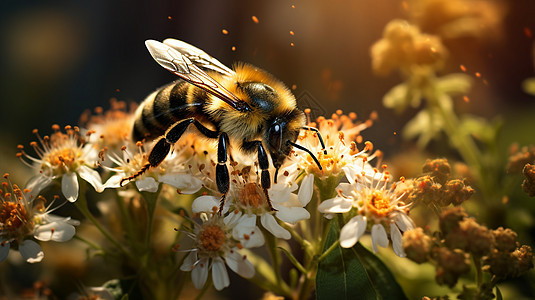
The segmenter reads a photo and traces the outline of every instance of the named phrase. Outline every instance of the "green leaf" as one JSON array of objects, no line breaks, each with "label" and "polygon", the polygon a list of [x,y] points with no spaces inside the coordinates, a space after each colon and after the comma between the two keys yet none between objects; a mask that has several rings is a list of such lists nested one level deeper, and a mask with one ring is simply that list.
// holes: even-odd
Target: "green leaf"
[{"label": "green leaf", "polygon": [[401,287],[385,264],[375,255],[359,243],[353,247],[358,255],[368,274],[378,294],[378,298],[385,300],[400,300],[408,299],[404,293]]},{"label": "green leaf", "polygon": [[[319,263],[316,278],[316,295],[317,299],[335,299],[339,300],[346,299],[377,299],[377,294],[364,267],[359,258],[355,249],[346,249],[339,246],[332,251]],[[332,243],[337,242],[339,234],[339,229],[336,222],[331,222],[331,227],[327,236],[324,251],[330,247]]]},{"label": "green leaf", "polygon": [[496,300],[503,300],[503,297],[500,290],[496,284]]}]

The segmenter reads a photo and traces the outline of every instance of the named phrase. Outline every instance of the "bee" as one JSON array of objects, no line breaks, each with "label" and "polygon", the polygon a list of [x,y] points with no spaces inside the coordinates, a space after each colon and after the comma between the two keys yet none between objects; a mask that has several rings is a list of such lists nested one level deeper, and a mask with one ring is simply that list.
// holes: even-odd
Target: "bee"
[{"label": "bee", "polygon": [[265,71],[251,65],[242,63],[231,69],[201,50],[187,43],[174,39],[166,39],[163,43],[153,40],[147,40],[145,44],[155,61],[168,70],[179,76],[178,80],[164,86],[151,93],[140,105],[137,110],[132,134],[135,141],[157,139],[149,154],[147,163],[133,175],[122,179],[120,184],[135,179],[149,169],[158,166],[171,151],[172,145],[176,143],[192,124],[198,133],[210,139],[218,139],[216,174],[216,183],[218,190],[222,195],[219,210],[220,215],[231,183],[227,166],[230,145],[238,145],[243,153],[251,155],[257,153],[261,185],[271,210],[275,210],[271,204],[267,191],[271,186],[268,152],[275,170],[274,182],[276,183],[278,170],[294,148],[307,152],[313,159],[321,171],[321,165],[315,155],[308,149],[296,143],[299,134],[302,129],[316,132],[324,152],[326,152],[321,136],[316,128],[306,126],[306,116],[296,105],[296,99],[287,87],[280,81]]}]

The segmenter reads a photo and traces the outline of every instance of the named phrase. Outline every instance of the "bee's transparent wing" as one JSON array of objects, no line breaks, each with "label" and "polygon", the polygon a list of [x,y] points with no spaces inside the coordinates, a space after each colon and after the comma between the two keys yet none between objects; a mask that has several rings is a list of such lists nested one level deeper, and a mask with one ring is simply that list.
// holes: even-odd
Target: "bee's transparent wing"
[{"label": "bee's transparent wing", "polygon": [[196,65],[185,55],[184,55],[170,46],[154,40],[147,40],[145,43],[147,48],[154,59],[163,67],[179,76],[188,82],[208,92],[222,100],[238,111],[247,111],[251,108],[246,103],[230,92]]},{"label": "bee's transparent wing", "polygon": [[216,59],[212,57],[202,50],[187,43],[179,40],[169,38],[165,40],[164,39],[163,43],[173,48],[189,59],[193,63],[199,67],[205,69],[215,71],[224,75],[232,76],[235,72],[220,62]]}]

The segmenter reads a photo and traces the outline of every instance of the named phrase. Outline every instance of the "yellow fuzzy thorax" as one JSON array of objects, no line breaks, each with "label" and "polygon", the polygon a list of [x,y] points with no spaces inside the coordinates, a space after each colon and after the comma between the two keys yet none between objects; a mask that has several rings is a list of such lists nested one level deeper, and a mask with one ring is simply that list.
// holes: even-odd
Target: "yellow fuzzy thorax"
[{"label": "yellow fuzzy thorax", "polygon": [[210,74],[213,78],[224,86],[228,90],[242,100],[248,103],[252,103],[248,95],[238,88],[239,83],[257,82],[266,84],[273,88],[279,96],[279,100],[275,104],[272,111],[268,114],[253,106],[252,111],[246,112],[240,112],[233,109],[223,101],[210,95],[209,103],[205,107],[205,111],[215,119],[219,124],[220,130],[227,133],[231,139],[246,140],[253,140],[259,138],[259,133],[263,128],[267,120],[274,116],[283,114],[296,108],[296,102],[295,98],[288,88],[281,82],[265,71],[251,65],[241,63],[234,66],[235,74],[232,76],[223,76],[219,74]]}]

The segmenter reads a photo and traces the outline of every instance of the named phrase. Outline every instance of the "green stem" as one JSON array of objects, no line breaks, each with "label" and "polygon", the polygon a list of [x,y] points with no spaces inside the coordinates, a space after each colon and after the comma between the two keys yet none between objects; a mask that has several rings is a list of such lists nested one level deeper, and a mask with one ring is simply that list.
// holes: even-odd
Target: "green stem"
[{"label": "green stem", "polygon": [[212,285],[212,280],[210,276],[209,276],[202,289],[199,293],[195,299],[198,300],[202,298],[202,297]]},{"label": "green stem", "polygon": [[288,258],[292,263],[300,272],[305,273],[307,272],[305,268],[299,262],[288,250],[282,247],[277,247],[285,253]]},{"label": "green stem", "polygon": [[268,250],[270,254],[272,261],[272,268],[274,269],[274,273],[276,277],[276,284],[280,286],[282,280],[280,272],[280,267],[281,261],[280,256],[277,250],[277,243],[275,237],[270,233],[268,232],[264,234]]},{"label": "green stem", "polygon": [[118,242],[100,223],[91,213],[88,207],[85,193],[86,191],[86,184],[84,180],[80,184],[80,188],[78,200],[76,202],[77,207],[84,216],[86,218],[91,221],[100,232],[113,244],[122,252],[125,254],[128,254],[128,252],[121,243]]},{"label": "green stem", "polygon": [[482,273],[481,266],[481,262],[480,257],[473,255],[473,259],[476,271],[476,282],[479,290],[482,286],[483,275]]},{"label": "green stem", "polygon": [[338,239],[320,256],[316,259],[318,263],[322,261],[327,255],[339,246],[339,239]]},{"label": "green stem", "polygon": [[146,238],[145,242],[148,249],[150,247],[150,243],[153,225],[154,214],[157,202],[157,200],[161,190],[161,185],[160,185],[157,192],[153,193],[149,192],[141,192],[142,195],[145,201],[147,206],[148,222],[146,232]]},{"label": "green stem", "polygon": [[100,251],[105,252],[103,248],[102,248],[98,245],[88,240],[83,238],[78,235],[75,235],[74,238],[75,239],[80,241],[84,243],[89,246],[89,247]]}]

